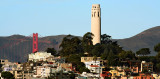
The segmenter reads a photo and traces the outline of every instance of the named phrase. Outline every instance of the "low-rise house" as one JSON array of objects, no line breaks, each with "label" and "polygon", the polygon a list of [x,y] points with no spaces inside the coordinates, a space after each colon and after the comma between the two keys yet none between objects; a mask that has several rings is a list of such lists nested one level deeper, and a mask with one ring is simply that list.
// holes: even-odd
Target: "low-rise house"
[{"label": "low-rise house", "polygon": [[3,68],[3,71],[12,71],[12,67],[14,66],[10,65],[5,65],[1,68]]},{"label": "low-rise house", "polygon": [[137,60],[130,60],[129,62],[128,60],[130,67],[132,73],[137,73],[141,72],[141,61]]},{"label": "low-rise house", "polygon": [[112,75],[112,78],[123,77],[121,76],[126,76],[126,72],[123,70],[118,70],[115,68],[113,68],[113,69],[109,71]]},{"label": "low-rise house", "polygon": [[152,74],[152,75],[154,78],[155,79],[160,79],[160,75],[156,74]]},{"label": "low-rise house", "polygon": [[1,72],[0,75],[0,79],[3,79],[1,75]]},{"label": "low-rise house", "polygon": [[97,65],[91,65],[87,68],[91,71],[89,72],[96,73],[101,73],[101,67]]},{"label": "low-rise house", "polygon": [[133,79],[154,79],[154,77],[150,74],[148,74],[140,73],[139,76],[133,76]]},{"label": "low-rise house", "polygon": [[129,78],[128,76],[123,76],[119,79],[131,79],[133,78]]},{"label": "low-rise house", "polygon": [[107,77],[111,77],[113,75],[108,71],[102,71],[102,74],[101,72],[100,77],[104,77],[102,78],[105,79]]},{"label": "low-rise house", "polygon": [[37,66],[36,71],[36,75],[32,75],[35,77],[40,77],[41,78],[50,76],[50,67],[44,66]]},{"label": "low-rise house", "polygon": [[15,79],[23,79],[23,71],[21,70],[16,70],[12,71],[9,71],[14,75]]},{"label": "low-rise house", "polygon": [[32,79],[34,74],[33,71],[28,71],[30,70],[26,71],[23,71],[23,79]]},{"label": "low-rise house", "polygon": [[61,67],[52,67],[51,69],[50,76],[51,78],[58,79],[70,79],[70,74],[72,74],[68,71],[65,71],[65,69]]},{"label": "low-rise house", "polygon": [[2,67],[3,71],[11,71],[18,70],[22,70],[23,66],[22,68],[22,64],[14,63],[10,64],[4,64]]},{"label": "low-rise house", "polygon": [[126,74],[127,75],[131,75],[131,69],[129,68],[125,68],[124,70]]},{"label": "low-rise house", "polygon": [[10,62],[6,59],[0,59],[0,64],[3,64],[1,65],[12,63]]},{"label": "low-rise house", "polygon": [[61,65],[59,66],[65,69],[67,71],[72,71],[73,70],[72,67],[72,63],[62,63],[58,65]]},{"label": "low-rise house", "polygon": [[89,79],[99,79],[100,77],[100,75],[96,73],[90,73],[84,72],[77,78],[80,79],[82,77]]},{"label": "low-rise house", "polygon": [[65,63],[65,58],[61,58],[59,55],[59,57],[49,56],[51,57],[47,57],[46,60],[47,62],[52,63]]}]

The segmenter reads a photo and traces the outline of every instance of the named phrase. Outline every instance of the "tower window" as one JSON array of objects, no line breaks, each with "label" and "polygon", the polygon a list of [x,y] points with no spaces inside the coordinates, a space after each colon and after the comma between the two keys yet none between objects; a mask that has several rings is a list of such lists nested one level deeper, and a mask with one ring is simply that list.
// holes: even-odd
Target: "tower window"
[{"label": "tower window", "polygon": [[98,13],[98,18],[99,16],[99,11]]},{"label": "tower window", "polygon": [[94,18],[96,13],[97,12],[94,12]]}]

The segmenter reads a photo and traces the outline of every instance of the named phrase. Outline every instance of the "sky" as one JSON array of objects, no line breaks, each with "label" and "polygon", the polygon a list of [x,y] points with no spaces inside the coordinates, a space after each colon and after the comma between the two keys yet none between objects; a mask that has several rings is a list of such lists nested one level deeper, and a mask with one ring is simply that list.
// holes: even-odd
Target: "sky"
[{"label": "sky", "polygon": [[46,36],[55,35],[59,35],[63,34],[67,35],[70,34],[78,36],[82,36],[86,33],[91,31],[91,12],[92,4],[100,4],[101,8],[101,34],[106,34],[110,35],[114,39],[122,39],[131,37],[147,29],[160,25],[160,9],[159,11],[160,5],[160,0],[0,0],[0,36],[8,36],[12,35],[17,34],[28,36],[32,35],[32,33],[39,33],[42,37]]}]

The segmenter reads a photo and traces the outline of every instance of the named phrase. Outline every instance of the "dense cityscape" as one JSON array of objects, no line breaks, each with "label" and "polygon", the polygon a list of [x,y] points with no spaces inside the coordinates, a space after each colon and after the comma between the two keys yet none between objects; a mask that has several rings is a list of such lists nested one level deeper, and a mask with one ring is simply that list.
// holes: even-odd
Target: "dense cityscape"
[{"label": "dense cityscape", "polygon": [[59,46],[60,50],[56,52],[55,48],[48,48],[44,51],[39,51],[38,46],[38,33],[33,33],[32,52],[29,53],[27,57],[27,62],[11,62],[7,59],[0,59],[0,79],[160,79],[160,43],[156,45],[153,47],[155,52],[157,52],[156,56],[151,56],[149,55],[151,52],[149,48],[142,48],[135,52],[131,51],[125,50],[118,44],[116,40],[112,40],[110,35],[105,34],[101,34],[101,11],[100,4],[93,4],[91,10],[91,32],[87,32],[87,33],[83,35],[82,39],[78,37],[72,35],[68,35],[63,38],[62,42]]}]

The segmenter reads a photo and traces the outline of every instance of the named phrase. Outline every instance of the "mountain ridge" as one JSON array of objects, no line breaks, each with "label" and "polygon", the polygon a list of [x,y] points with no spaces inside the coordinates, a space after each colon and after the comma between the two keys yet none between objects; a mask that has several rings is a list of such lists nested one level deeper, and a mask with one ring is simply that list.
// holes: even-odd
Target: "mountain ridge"
[{"label": "mountain ridge", "polygon": [[[23,35],[16,35],[18,34],[4,37],[0,36],[0,59],[8,59],[8,60],[13,62],[17,61],[23,62],[27,61],[28,55],[29,54],[32,52],[32,37],[28,37]],[[151,51],[151,55],[156,55],[156,52],[154,52],[153,48],[156,44],[160,43],[160,26],[156,26],[156,27],[151,28],[144,31],[136,35],[129,38],[121,39],[112,39],[118,41],[118,44],[125,50],[132,50],[134,52],[142,48],[150,48]],[[58,35],[54,36],[51,36],[41,37],[37,40],[39,41],[38,46],[39,51],[44,51],[49,47],[54,47],[57,51],[59,50],[59,46],[61,43],[63,39],[66,35]],[[78,36],[76,37],[83,38],[79,36]]]}]

